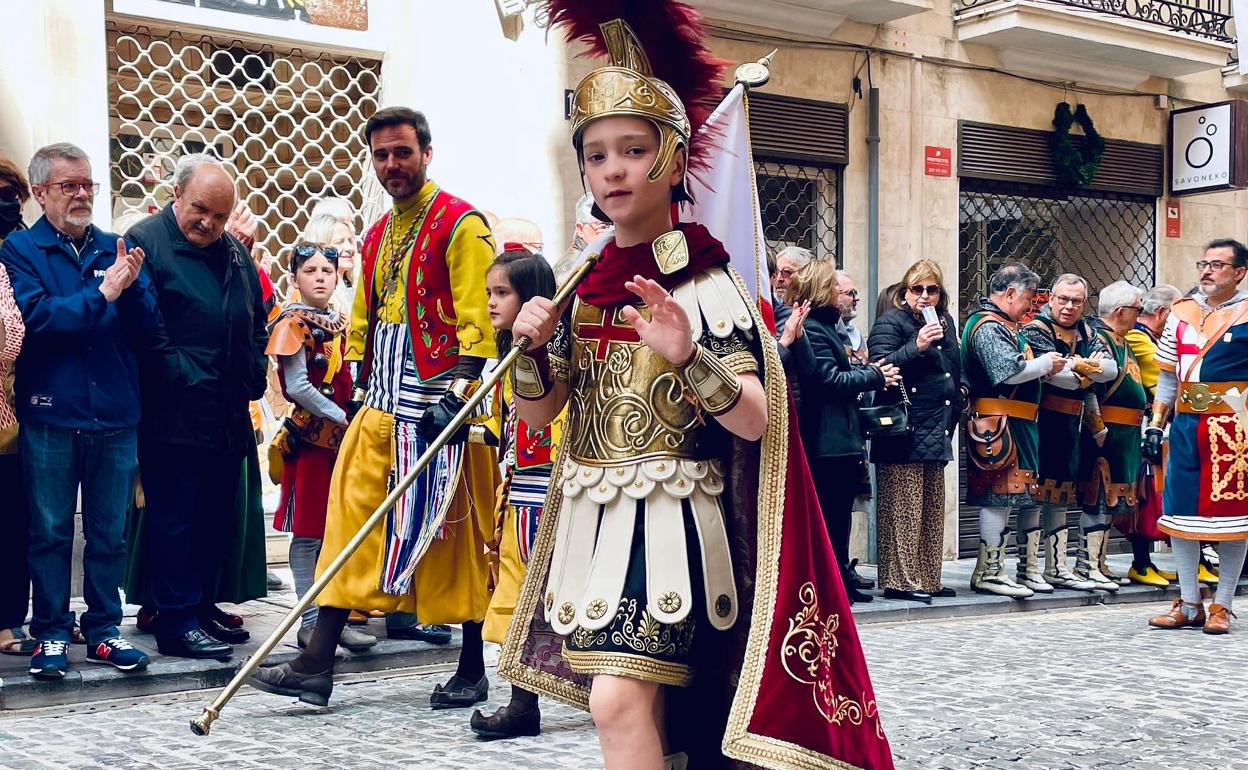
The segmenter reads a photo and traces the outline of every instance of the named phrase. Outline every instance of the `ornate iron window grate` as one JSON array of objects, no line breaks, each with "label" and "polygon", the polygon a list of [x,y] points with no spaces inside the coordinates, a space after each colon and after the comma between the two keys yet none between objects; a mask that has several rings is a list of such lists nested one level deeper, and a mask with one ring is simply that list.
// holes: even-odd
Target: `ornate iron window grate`
[{"label": "ornate iron window grate", "polygon": [[[1004,264],[1015,261],[1025,263],[1040,275],[1045,288],[1059,275],[1070,272],[1083,276],[1092,286],[1087,313],[1095,312],[1098,289],[1121,279],[1146,289],[1155,283],[1156,227],[1156,199],[1147,196],[1081,191],[1073,193],[1055,188],[963,178],[959,199],[960,312],[963,322],[985,291],[990,274]],[[960,506],[959,552],[962,557],[974,556],[978,546],[978,508]],[[965,461],[963,457],[960,500],[965,500]]]},{"label": "ornate iron window grate", "polygon": [[840,260],[840,186],[841,174],[839,168],[826,168],[762,161],[756,163],[758,193],[767,246],[776,251],[792,245],[809,249],[816,257]]},{"label": "ornate iron window grate", "polygon": [[288,286],[285,264],[288,248],[298,242],[317,199],[332,196],[348,198],[362,218],[371,215],[377,187],[361,133],[365,121],[377,110],[380,100],[380,61],[185,34],[175,31],[108,23],[111,170],[114,218],[130,212],[150,213],[172,199],[172,172],[177,159],[187,152],[208,151],[234,169],[242,198],[261,221],[257,247],[262,264],[267,260],[280,297],[286,295]]},{"label": "ornate iron window grate", "polygon": [[[1077,10],[1091,12],[1153,24],[1169,30],[1200,36],[1223,42],[1234,42],[1235,38],[1228,29],[1232,19],[1231,0],[1043,0],[1049,4],[1069,7]],[[959,12],[977,10],[1001,3],[1003,0],[957,0],[956,7]]]}]

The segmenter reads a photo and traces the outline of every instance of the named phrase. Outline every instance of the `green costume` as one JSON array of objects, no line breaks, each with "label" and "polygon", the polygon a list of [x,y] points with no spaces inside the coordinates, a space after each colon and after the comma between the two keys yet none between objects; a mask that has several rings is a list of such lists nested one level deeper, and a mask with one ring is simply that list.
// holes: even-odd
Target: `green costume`
[{"label": "green costume", "polygon": [[[1085,396],[1092,391],[1091,382],[1085,379],[1083,388],[1073,389],[1061,387],[1054,378],[1043,382],[1038,420],[1039,458],[1037,486],[1033,496],[1035,503],[1066,505],[1075,503],[1077,481],[1085,477],[1080,473],[1080,439]],[[1080,321],[1072,328],[1062,327],[1052,316],[1047,304],[1022,330],[1036,357],[1055,351],[1065,357],[1077,356],[1086,359],[1095,352],[1108,353],[1087,321]]]},{"label": "green costume", "polygon": [[1030,504],[1039,460],[1037,422],[1008,413],[1033,411],[1040,400],[1040,381],[1032,380],[1016,385],[1005,384],[1005,380],[1017,374],[1033,356],[1031,348],[1016,324],[989,300],[983,299],[975,312],[969,317],[963,330],[962,369],[968,384],[972,415],[1008,414],[1008,428],[1017,453],[1013,462],[1000,469],[989,471],[968,463],[968,504],[990,507],[1015,507]]},{"label": "green costume", "polygon": [[[1096,393],[1100,415],[1086,414],[1080,449],[1080,501],[1088,514],[1128,517],[1134,515],[1137,503],[1137,486],[1141,457],[1141,423],[1148,400],[1139,365],[1127,342],[1098,320],[1095,333],[1117,364],[1119,373],[1114,381],[1097,386]],[[1103,444],[1098,446],[1092,436],[1103,426],[1108,431]]]}]

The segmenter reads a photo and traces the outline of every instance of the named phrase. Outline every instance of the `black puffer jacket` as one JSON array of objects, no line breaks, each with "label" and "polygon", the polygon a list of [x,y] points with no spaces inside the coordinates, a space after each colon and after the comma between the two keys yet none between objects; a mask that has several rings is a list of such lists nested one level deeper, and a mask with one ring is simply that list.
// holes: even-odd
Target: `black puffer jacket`
[{"label": "black puffer jacket", "polygon": [[860,394],[881,388],[885,380],[877,367],[852,365],[836,327],[839,314],[834,307],[812,309],[805,321],[803,337],[807,338],[813,357],[793,356],[793,363],[802,393],[799,415],[800,431],[808,458],[862,457],[863,445],[857,412]]},{"label": "black puffer jacket", "polygon": [[[952,460],[951,438],[955,431],[961,408],[960,380],[960,353],[954,321],[948,313],[941,314],[941,324],[945,331],[945,339],[934,342],[926,351],[919,352],[916,342],[918,331],[924,325],[921,317],[906,309],[893,308],[880,316],[873,325],[868,340],[868,351],[872,361],[882,360],[899,367],[911,405],[910,414],[911,432],[906,435],[874,439],[871,443],[870,460],[876,463],[901,464]],[[900,402],[900,392],[894,388],[876,395],[876,405]]]}]

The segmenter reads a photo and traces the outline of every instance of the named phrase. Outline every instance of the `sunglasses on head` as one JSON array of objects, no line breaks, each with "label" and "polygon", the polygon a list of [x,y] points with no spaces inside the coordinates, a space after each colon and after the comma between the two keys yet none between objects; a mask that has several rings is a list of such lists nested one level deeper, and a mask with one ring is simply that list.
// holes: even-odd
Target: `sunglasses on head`
[{"label": "sunglasses on head", "polygon": [[300,259],[309,259],[319,253],[331,262],[336,263],[340,254],[337,249],[329,246],[320,246],[315,244],[305,243],[297,245],[294,249],[294,255]]}]

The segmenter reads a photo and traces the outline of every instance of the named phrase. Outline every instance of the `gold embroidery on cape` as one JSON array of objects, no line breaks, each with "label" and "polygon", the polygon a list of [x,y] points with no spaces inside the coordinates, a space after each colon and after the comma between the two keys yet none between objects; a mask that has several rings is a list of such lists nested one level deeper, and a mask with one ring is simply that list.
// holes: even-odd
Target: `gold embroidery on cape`
[{"label": "gold embroidery on cape", "polygon": [[1210,456],[1211,476],[1210,502],[1248,500],[1248,459],[1244,451],[1248,442],[1243,428],[1235,415],[1217,415],[1207,417],[1207,424]]},{"label": "gold embroidery on cape", "polygon": [[[820,616],[818,601],[813,583],[807,581],[799,588],[798,599],[803,604],[797,614],[789,619],[789,629],[782,641],[781,650],[784,669],[796,681],[812,686],[812,697],[816,707],[827,722],[840,726],[845,720],[854,725],[861,725],[864,717],[864,705],[858,700],[838,694],[833,690],[832,673],[838,646],[839,614],[831,614],[824,618]],[[872,701],[867,704],[868,709],[875,705]]]}]

